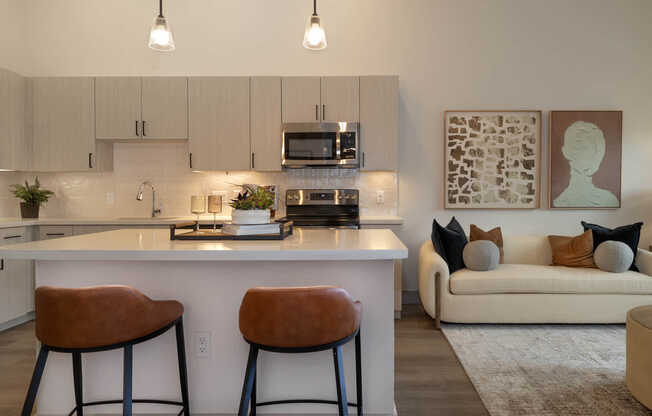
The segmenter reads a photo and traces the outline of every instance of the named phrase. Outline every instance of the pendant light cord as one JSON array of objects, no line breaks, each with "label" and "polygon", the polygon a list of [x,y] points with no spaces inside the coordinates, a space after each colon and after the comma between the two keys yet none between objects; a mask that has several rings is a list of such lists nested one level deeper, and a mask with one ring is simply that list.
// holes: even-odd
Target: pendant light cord
[{"label": "pendant light cord", "polygon": [[163,14],[163,0],[159,0],[159,16],[160,18],[164,17]]},{"label": "pendant light cord", "polygon": [[313,0],[313,16],[317,16],[317,0]]}]

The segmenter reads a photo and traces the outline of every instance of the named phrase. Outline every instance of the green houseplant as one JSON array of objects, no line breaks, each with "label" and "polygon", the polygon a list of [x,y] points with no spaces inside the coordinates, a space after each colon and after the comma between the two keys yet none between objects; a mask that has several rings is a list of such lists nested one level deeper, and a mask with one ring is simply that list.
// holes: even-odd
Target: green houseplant
[{"label": "green houseplant", "polygon": [[55,193],[46,189],[42,189],[38,177],[36,177],[33,185],[30,185],[28,181],[25,181],[25,185],[15,184],[10,186],[10,190],[14,196],[24,201],[20,203],[20,205],[22,218],[39,218],[39,208],[46,203]]},{"label": "green houseplant", "polygon": [[264,224],[270,222],[270,209],[274,203],[274,194],[270,191],[262,187],[255,185],[242,185],[242,190],[237,197],[232,200],[229,205],[234,209],[232,213],[232,222],[235,224]]}]

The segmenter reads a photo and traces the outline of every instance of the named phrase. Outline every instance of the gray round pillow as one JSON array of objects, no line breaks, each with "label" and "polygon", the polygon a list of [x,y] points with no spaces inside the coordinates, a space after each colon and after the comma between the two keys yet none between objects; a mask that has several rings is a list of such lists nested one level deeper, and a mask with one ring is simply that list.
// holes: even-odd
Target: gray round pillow
[{"label": "gray round pillow", "polygon": [[634,261],[634,254],[629,246],[622,242],[609,240],[602,243],[595,249],[594,256],[594,260],[599,269],[614,273],[621,273],[627,271]]},{"label": "gray round pillow", "polygon": [[486,271],[495,269],[498,266],[500,257],[499,249],[494,242],[487,240],[478,240],[467,243],[463,250],[463,259],[467,268],[474,271]]}]

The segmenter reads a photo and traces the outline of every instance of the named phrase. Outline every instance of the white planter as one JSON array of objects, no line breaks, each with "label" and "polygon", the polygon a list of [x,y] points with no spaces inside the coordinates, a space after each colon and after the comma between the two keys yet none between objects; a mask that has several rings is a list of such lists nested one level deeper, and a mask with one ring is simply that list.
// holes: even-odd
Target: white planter
[{"label": "white planter", "polygon": [[264,210],[257,209],[251,210],[243,210],[235,209],[232,213],[232,224],[265,224],[270,223],[270,209]]}]

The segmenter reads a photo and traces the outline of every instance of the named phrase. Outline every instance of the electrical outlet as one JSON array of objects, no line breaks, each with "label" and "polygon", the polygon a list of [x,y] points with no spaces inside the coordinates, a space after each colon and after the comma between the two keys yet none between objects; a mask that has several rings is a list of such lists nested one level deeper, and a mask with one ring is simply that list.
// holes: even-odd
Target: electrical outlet
[{"label": "electrical outlet", "polygon": [[384,191],[382,190],[377,190],[376,193],[376,203],[379,204],[384,204],[385,200],[384,196]]},{"label": "electrical outlet", "polygon": [[115,193],[113,192],[107,192],[106,195],[106,204],[109,205],[113,205],[115,202]]},{"label": "electrical outlet", "polygon": [[209,358],[211,350],[211,336],[210,332],[198,332],[200,331],[194,333],[194,337],[195,355],[200,358]]}]

